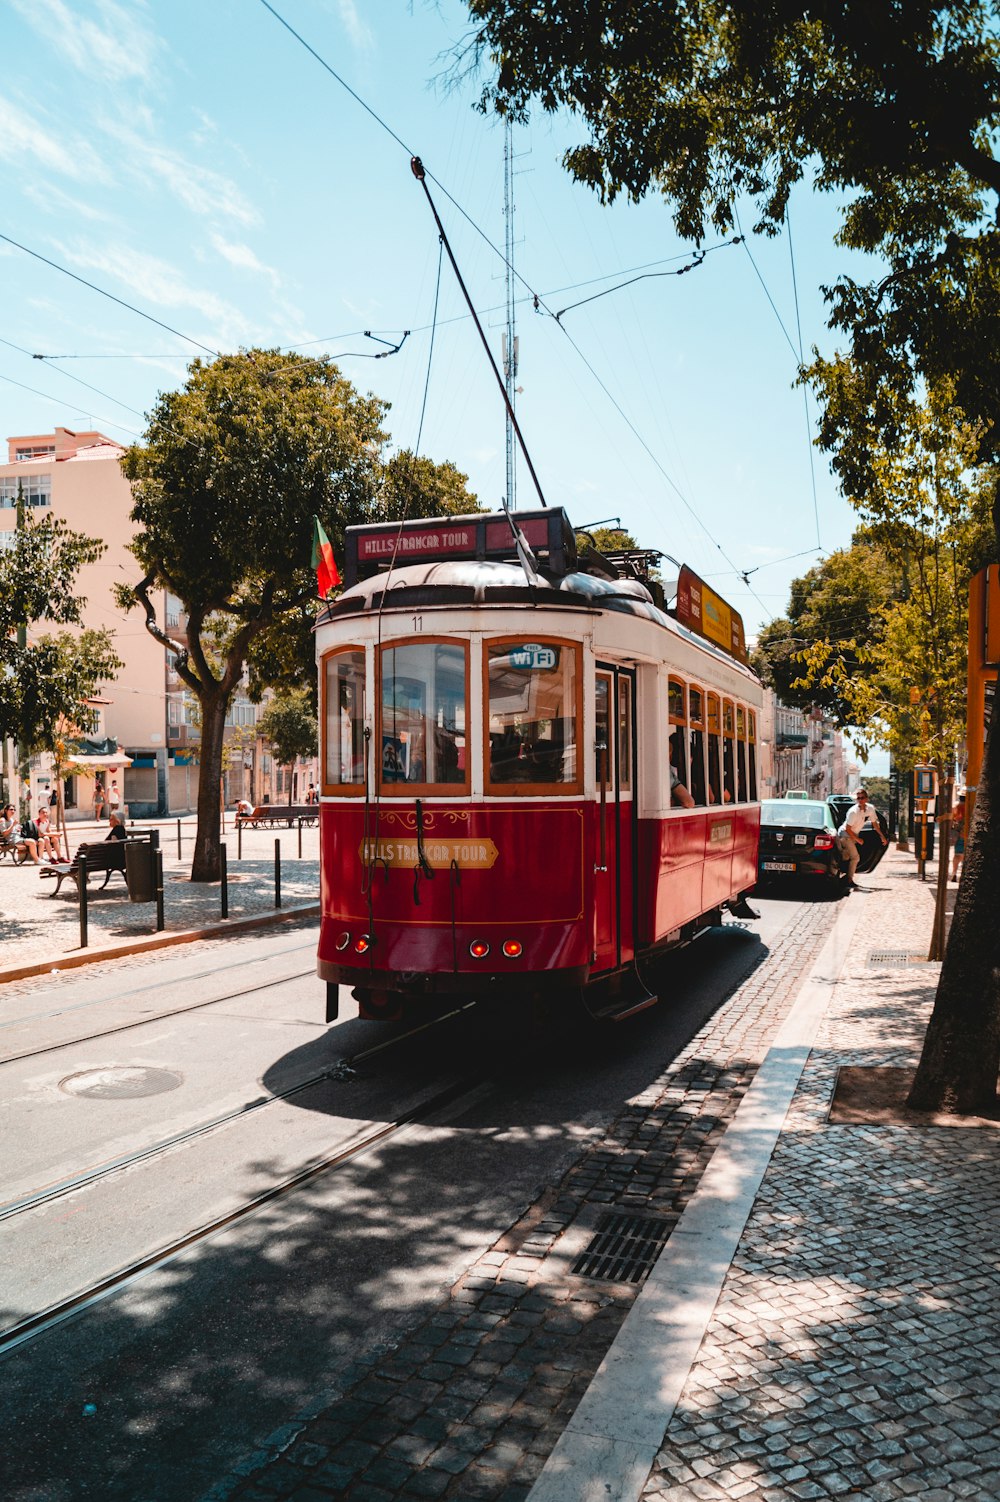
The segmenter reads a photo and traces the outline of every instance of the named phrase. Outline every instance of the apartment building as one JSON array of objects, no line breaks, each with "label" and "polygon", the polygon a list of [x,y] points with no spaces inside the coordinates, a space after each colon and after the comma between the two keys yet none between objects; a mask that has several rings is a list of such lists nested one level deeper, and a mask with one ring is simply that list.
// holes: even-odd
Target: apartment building
[{"label": "apartment building", "polygon": [[[79,762],[85,770],[67,779],[65,795],[68,817],[90,815],[96,772],[117,780],[130,815],[141,818],[190,811],[196,806],[198,782],[197,746],[199,735],[194,700],[177,675],[173,659],[148,633],[140,608],[124,614],[114,600],[113,585],[137,581],[139,568],[128,546],[134,531],[131,490],[119,467],[122,446],[97,430],[77,431],[58,426],[50,433],[9,437],[7,463],[0,465],[0,547],[12,545],[19,488],[27,509],[62,517],[73,530],[98,538],[106,545],[99,561],[81,568],[76,589],[85,600],[83,626],[113,630],[116,650],[124,664],[116,681],[100,686],[93,704],[99,721]],[[291,773],[274,765],[269,748],[252,732],[260,712],[241,688],[233,698],[227,719],[227,753],[223,792],[227,803],[245,796],[255,803],[305,796],[306,787],[317,779],[318,761],[300,763]],[[182,642],[187,622],[179,601],[165,591],[151,593],[160,624]],[[30,797],[34,806],[51,791],[52,772],[48,757],[33,758]]]}]

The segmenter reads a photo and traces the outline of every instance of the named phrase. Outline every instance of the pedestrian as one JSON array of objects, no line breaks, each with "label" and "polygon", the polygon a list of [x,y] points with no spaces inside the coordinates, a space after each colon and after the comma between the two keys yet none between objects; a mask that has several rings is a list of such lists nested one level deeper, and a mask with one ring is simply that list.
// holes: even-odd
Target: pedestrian
[{"label": "pedestrian", "polygon": [[965,845],[966,797],[966,788],[958,788],[957,793],[957,801],[951,812],[951,826],[954,833],[951,878],[952,882],[957,882],[959,878],[959,870],[964,861]]},{"label": "pedestrian", "polygon": [[848,868],[848,884],[850,890],[859,890],[854,879],[860,857],[862,834],[866,823],[874,830],[884,846],[888,840],[882,829],[878,814],[869,804],[867,790],[861,786],[856,793],[856,802],[848,812],[845,821],[838,831],[838,849]]},{"label": "pedestrian", "polygon": [[109,832],[104,841],[120,841],[128,839],[123,816],[113,809],[109,814]]},{"label": "pedestrian", "polygon": [[95,780],[93,799],[94,818],[97,822],[101,822],[105,805],[105,792],[104,785],[99,775]]},{"label": "pedestrian", "polygon": [[19,823],[14,805],[8,804],[3,807],[2,815],[0,815],[0,851],[8,853],[16,849],[16,841],[19,834]]},{"label": "pedestrian", "polygon": [[52,837],[50,819],[47,805],[43,803],[39,809],[36,821],[38,832],[38,840],[37,845],[39,854],[45,859],[57,859],[57,850]]},{"label": "pedestrian", "polygon": [[58,792],[57,787],[53,786],[50,792],[48,801],[50,809],[58,808]]},{"label": "pedestrian", "polygon": [[121,801],[117,783],[113,781],[108,795],[109,817],[113,814],[118,813]]},{"label": "pedestrian", "polygon": [[16,853],[23,863],[28,860],[35,864],[41,864],[38,853],[40,833],[37,823],[30,816],[20,823],[19,833],[16,837]]}]

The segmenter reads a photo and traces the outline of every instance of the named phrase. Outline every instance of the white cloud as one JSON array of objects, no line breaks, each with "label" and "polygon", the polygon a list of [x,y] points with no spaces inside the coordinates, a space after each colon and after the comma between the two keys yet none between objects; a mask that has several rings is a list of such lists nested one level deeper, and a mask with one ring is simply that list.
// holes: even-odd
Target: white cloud
[{"label": "white cloud", "polygon": [[[63,245],[58,247],[65,258],[78,267],[103,272],[138,294],[144,303],[162,308],[193,309],[206,320],[212,331],[205,343],[217,342],[225,348],[248,341],[252,333],[251,326],[237,308],[212,293],[189,285],[175,268],[155,257],[123,246],[92,247],[84,246],[71,247]],[[198,331],[186,331],[196,337]]]},{"label": "white cloud", "polygon": [[96,208],[91,204],[60,189],[50,182],[41,183],[36,181],[28,184],[24,190],[26,196],[43,210],[67,213],[75,217],[93,221],[109,222],[113,217]]},{"label": "white cloud", "polygon": [[[176,198],[195,214],[205,217],[226,217],[246,225],[258,224],[261,216],[233,181],[212,170],[196,165],[177,152],[112,121],[104,120],[103,129],[125,149],[129,167],[140,176],[156,178],[163,182]],[[152,118],[147,111],[146,121],[152,127]]]},{"label": "white cloud", "polygon": [[354,0],[338,0],[338,7],[341,19],[349,38],[354,46],[360,49],[369,49],[373,43],[372,34],[367,26],[361,20]]},{"label": "white cloud", "polygon": [[133,79],[145,82],[150,79],[159,43],[135,8],[130,8],[113,0],[96,0],[96,16],[92,19],[80,14],[81,4],[70,5],[64,0],[12,0],[13,5],[49,46],[62,54],[78,71],[106,82],[117,83]]},{"label": "white cloud", "polygon": [[64,143],[50,134],[22,108],[10,100],[0,97],[0,156],[16,164],[32,163],[81,182],[87,181],[105,183],[110,182],[110,176],[102,161],[89,145],[78,138]]},{"label": "white cloud", "polygon": [[251,248],[245,244],[226,241],[218,232],[212,232],[210,236],[211,244],[218,254],[231,265],[239,269],[262,275],[270,279],[275,287],[281,285],[281,277],[277,271],[261,262]]}]

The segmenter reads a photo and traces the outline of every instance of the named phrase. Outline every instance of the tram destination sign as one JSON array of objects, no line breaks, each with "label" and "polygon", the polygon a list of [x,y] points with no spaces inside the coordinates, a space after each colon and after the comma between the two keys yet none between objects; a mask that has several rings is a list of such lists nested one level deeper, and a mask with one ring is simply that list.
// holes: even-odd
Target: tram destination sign
[{"label": "tram destination sign", "polygon": [[537,557],[544,558],[555,574],[562,574],[576,565],[575,536],[562,507],[539,512],[520,512],[413,520],[401,523],[380,523],[348,528],[345,537],[345,586],[349,586],[384,569],[422,562],[443,562],[472,559],[513,561],[517,557],[514,526]]},{"label": "tram destination sign", "polygon": [[687,566],[683,565],[678,579],[675,609],[671,612],[681,624],[718,646],[744,664],[748,663],[743,623],[740,615]]}]

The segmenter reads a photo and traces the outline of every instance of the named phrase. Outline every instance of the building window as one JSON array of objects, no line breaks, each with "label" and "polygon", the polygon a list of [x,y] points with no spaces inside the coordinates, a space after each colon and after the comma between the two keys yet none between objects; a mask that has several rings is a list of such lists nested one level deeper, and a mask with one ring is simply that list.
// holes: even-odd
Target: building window
[{"label": "building window", "polygon": [[41,460],[55,455],[55,445],[46,445],[15,449],[15,462],[29,462]]},{"label": "building window", "polygon": [[0,476],[0,508],[16,509],[19,486],[23,495],[25,505],[31,507],[47,507],[51,505],[51,475],[47,473],[28,476],[18,476],[4,475]]}]

